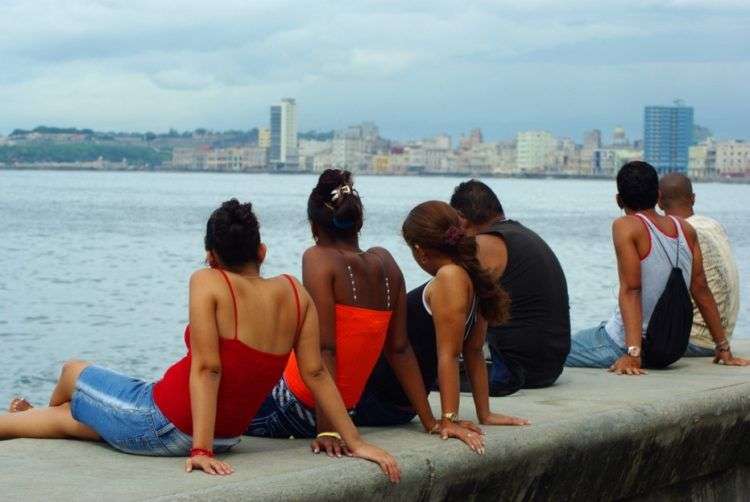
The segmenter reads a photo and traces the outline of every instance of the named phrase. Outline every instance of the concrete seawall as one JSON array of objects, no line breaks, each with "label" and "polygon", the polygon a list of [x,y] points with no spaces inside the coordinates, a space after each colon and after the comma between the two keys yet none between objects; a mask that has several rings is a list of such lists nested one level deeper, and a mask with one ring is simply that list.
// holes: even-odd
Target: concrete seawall
[{"label": "concrete seawall", "polygon": [[[683,359],[668,370],[650,372],[644,377],[622,377],[591,369],[566,370],[557,385],[547,389],[523,391],[514,396],[492,399],[492,410],[527,417],[533,426],[518,428],[487,428],[487,454],[479,457],[458,442],[425,436],[416,422],[407,427],[362,430],[368,439],[394,452],[403,468],[403,479],[399,485],[390,485],[374,464],[352,459],[330,459],[310,454],[307,441],[245,439],[227,458],[238,471],[225,479],[181,472],[181,459],[136,457],[117,453],[99,444],[68,441],[15,440],[0,442],[0,483],[2,500],[326,500],[436,500],[473,498],[479,500],[612,500],[629,498],[647,500],[748,500],[750,492],[750,368],[724,368],[704,359]],[[464,417],[474,418],[471,396],[463,395],[461,410]],[[750,356],[750,342],[735,342],[735,353]],[[437,396],[432,396],[433,408],[438,410]]]}]

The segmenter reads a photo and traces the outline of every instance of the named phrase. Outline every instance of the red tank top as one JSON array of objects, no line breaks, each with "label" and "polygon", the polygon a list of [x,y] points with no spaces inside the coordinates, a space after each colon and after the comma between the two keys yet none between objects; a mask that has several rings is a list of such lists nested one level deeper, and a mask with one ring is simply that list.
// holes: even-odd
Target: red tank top
[{"label": "red tank top", "polygon": [[[370,375],[381,353],[387,333],[392,311],[368,309],[349,305],[335,304],[336,373],[336,384],[347,409],[353,409],[358,402]],[[308,408],[314,408],[315,404],[314,396],[302,380],[295,355],[292,354],[284,372],[284,377],[292,393]]]},{"label": "red tank top", "polygon": [[[241,435],[246,429],[262,403],[279,380],[289,358],[289,353],[280,355],[264,352],[250,347],[237,339],[237,307],[235,293],[229,280],[223,270],[217,268],[227,282],[232,296],[235,326],[233,339],[220,338],[219,348],[222,367],[222,374],[218,394],[214,435],[219,438],[235,437]],[[191,363],[190,326],[187,325],[184,336],[188,351],[187,355],[169,368],[161,380],[154,385],[153,396],[155,403],[164,415],[182,432],[192,435],[192,418],[189,385]],[[292,287],[297,309],[297,336],[300,328],[300,302],[298,292],[293,280],[285,274]]]}]

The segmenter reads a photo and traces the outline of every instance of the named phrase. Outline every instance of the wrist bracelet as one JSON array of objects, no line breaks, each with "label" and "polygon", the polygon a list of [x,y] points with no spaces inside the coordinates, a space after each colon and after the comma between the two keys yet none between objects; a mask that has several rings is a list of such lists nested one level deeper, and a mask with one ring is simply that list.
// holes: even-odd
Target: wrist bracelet
[{"label": "wrist bracelet", "polygon": [[208,458],[213,458],[214,456],[213,451],[211,450],[200,448],[192,448],[190,451],[190,457],[203,456],[210,457]]},{"label": "wrist bracelet", "polygon": [[342,439],[339,433],[337,432],[332,431],[328,432],[320,432],[316,437],[316,438],[327,437],[331,437],[340,440]]}]

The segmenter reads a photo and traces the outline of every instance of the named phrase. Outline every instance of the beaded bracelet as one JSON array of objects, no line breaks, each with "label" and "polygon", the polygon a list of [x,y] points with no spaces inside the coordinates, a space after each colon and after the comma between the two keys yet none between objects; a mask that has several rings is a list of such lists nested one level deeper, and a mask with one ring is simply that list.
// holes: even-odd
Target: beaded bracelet
[{"label": "beaded bracelet", "polygon": [[207,449],[199,448],[192,448],[190,451],[190,457],[192,458],[198,456],[205,456],[211,458],[215,457],[214,456],[213,451]]}]

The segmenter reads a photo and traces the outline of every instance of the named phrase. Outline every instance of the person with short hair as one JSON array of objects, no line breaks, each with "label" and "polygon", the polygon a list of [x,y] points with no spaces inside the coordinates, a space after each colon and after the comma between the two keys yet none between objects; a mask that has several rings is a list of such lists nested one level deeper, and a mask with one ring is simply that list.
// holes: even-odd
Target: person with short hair
[{"label": "person with short hair", "polygon": [[680,217],[659,215],[656,210],[659,194],[659,178],[653,166],[642,161],[634,161],[625,164],[617,174],[617,204],[626,214],[613,222],[612,231],[619,275],[619,305],[611,319],[597,327],[581,331],[574,335],[566,366],[607,368],[618,375],[645,375],[642,360],[642,342],[652,315],[673,269],[678,267],[692,296],[708,325],[717,350],[717,362],[730,365],[744,365],[748,363],[732,355],[722,327],[718,310],[707,284],[702,255],[695,229]]},{"label": "person with short hair", "polygon": [[[685,219],[696,231],[703,257],[703,263],[709,288],[719,310],[721,323],[727,340],[731,339],[735,327],[740,305],[739,273],[732,251],[729,239],[723,226],[715,220],[707,216],[694,214],[695,197],[690,179],[682,173],[670,173],[661,177],[659,185],[659,206],[666,214]],[[694,301],[693,323],[686,357],[717,357],[716,349],[708,326]]]},{"label": "person with short hair", "polygon": [[250,204],[231,199],[214,211],[208,220],[205,237],[206,260],[209,266],[193,272],[189,286],[189,323],[183,334],[188,353],[169,368],[157,383],[145,382],[84,361],[70,361],[65,364],[47,407],[34,408],[23,398],[14,398],[8,414],[0,416],[0,439],[21,438],[66,438],[106,441],[112,448],[126,453],[154,456],[186,456],[185,470],[202,470],[208,474],[227,475],[235,471],[228,463],[214,458],[214,454],[226,453],[240,441],[241,435],[281,375],[293,350],[297,358],[304,381],[347,444],[352,455],[376,462],[394,483],[400,479],[399,466],[390,454],[364,441],[353,424],[330,376],[322,362],[318,340],[318,319],[315,305],[304,287],[290,275],[263,278],[260,269],[266,255],[266,246],[261,241],[258,221]]},{"label": "person with short hair", "polygon": [[539,235],[515,220],[507,219],[499,199],[489,186],[477,180],[470,180],[456,186],[450,202],[462,217],[467,233],[476,236],[479,262],[510,296],[510,314],[508,322],[488,327],[487,339],[491,357],[490,376],[490,396],[509,395],[521,388],[536,388],[552,385],[560,375],[570,347],[570,323],[568,289],[564,272],[554,252]]}]

